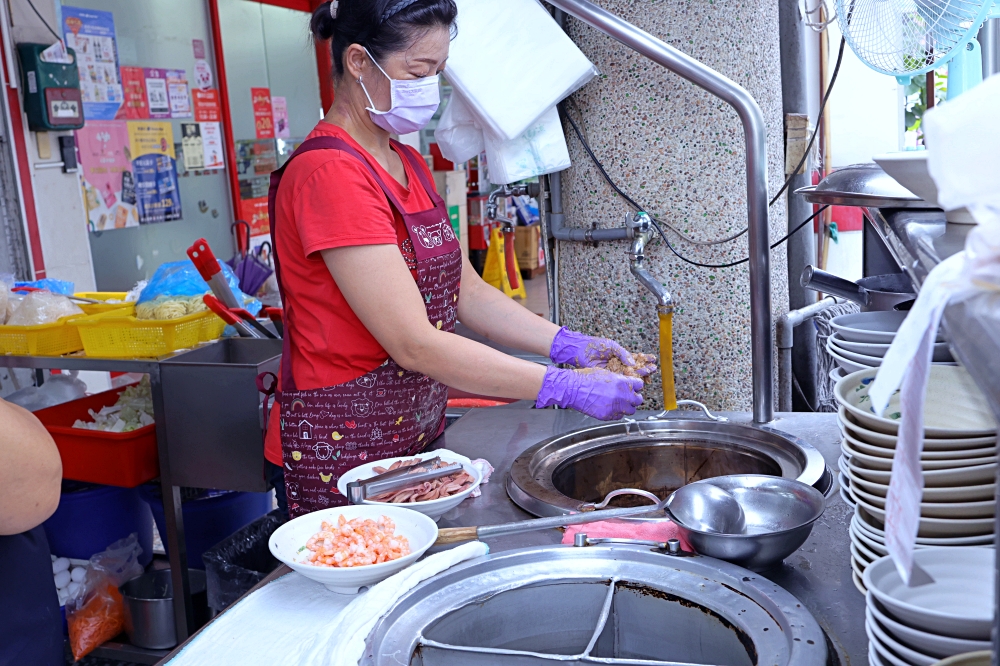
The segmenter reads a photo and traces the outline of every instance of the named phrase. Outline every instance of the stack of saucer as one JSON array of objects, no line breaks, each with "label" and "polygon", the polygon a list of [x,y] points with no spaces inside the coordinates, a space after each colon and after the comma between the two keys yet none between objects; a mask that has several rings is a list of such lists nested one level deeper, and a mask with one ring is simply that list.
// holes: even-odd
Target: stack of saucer
[{"label": "stack of saucer", "polygon": [[[835,332],[827,338],[826,351],[836,362],[838,367],[831,373],[831,378],[837,380],[848,374],[866,369],[879,367],[893,340],[899,327],[907,313],[894,311],[877,311],[841,315],[829,321]],[[955,364],[946,342],[939,337],[934,346],[933,363],[938,364]]]},{"label": "stack of saucer", "polygon": [[[925,407],[925,437],[921,461],[925,487],[922,499],[917,547],[985,545],[993,543],[997,462],[997,429],[986,400],[963,368],[956,366],[932,366]],[[877,371],[870,369],[851,374],[837,382],[836,393],[840,406],[838,417],[843,435],[839,478],[841,496],[856,508],[850,531],[852,560],[855,582],[863,592],[861,577],[873,561],[887,554],[884,530],[886,498],[890,483],[900,415],[898,394],[892,399],[884,417],[878,417],[871,410],[868,389]]]},{"label": "stack of saucer", "polygon": [[866,630],[869,640],[869,666],[931,666],[941,659],[960,654],[991,649],[990,634],[994,619],[994,581],[995,552],[994,548],[928,548],[915,553],[915,561],[934,579],[933,583],[910,588],[903,582],[890,558],[884,557],[874,562],[865,573],[864,582],[869,591],[866,596]]}]

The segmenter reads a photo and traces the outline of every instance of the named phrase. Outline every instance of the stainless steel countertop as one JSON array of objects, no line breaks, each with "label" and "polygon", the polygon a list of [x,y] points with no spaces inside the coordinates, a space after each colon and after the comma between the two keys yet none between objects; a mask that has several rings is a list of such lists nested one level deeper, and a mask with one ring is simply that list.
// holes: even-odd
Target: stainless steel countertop
[{"label": "stainless steel countertop", "polygon": [[[816,524],[808,540],[780,566],[763,575],[792,593],[810,610],[829,638],[841,664],[867,664],[867,640],[864,630],[864,597],[854,586],[851,576],[848,528],[853,512],[834,491],[829,499],[825,514]],[[516,457],[527,448],[548,437],[598,422],[574,411],[525,409],[523,405],[470,410],[434,443],[433,448],[446,448],[473,458],[486,458],[496,469],[489,483],[482,486],[482,497],[465,502],[444,516],[438,524],[442,527],[479,526],[532,518],[510,500],[505,489],[507,473]],[[771,425],[807,441],[822,453],[829,467],[835,471],[840,452],[840,436],[835,414],[781,413]],[[493,552],[560,542],[561,534],[557,529],[487,540]],[[725,414],[733,421],[751,422],[750,413]],[[695,412],[679,412],[686,418],[696,418]]]}]

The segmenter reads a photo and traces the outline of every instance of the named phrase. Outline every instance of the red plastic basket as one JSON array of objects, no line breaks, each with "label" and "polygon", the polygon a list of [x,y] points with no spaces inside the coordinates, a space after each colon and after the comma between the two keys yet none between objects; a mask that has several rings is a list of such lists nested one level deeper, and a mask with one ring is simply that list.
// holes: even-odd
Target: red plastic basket
[{"label": "red plastic basket", "polygon": [[62,456],[63,478],[86,482],[124,487],[135,487],[159,476],[155,423],[130,432],[116,433],[71,427],[76,420],[91,421],[88,410],[99,411],[102,407],[114,405],[124,388],[118,388],[38,411],[34,413],[52,436]]}]

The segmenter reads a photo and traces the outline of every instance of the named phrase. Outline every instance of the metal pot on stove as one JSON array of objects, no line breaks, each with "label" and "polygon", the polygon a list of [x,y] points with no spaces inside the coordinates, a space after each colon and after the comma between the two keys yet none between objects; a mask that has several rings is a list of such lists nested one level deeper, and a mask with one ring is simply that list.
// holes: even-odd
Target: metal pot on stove
[{"label": "metal pot on stove", "polygon": [[907,275],[900,273],[865,277],[855,282],[844,279],[811,266],[806,266],[802,274],[800,283],[803,287],[845,298],[860,305],[862,311],[908,310],[916,296],[911,281]]}]

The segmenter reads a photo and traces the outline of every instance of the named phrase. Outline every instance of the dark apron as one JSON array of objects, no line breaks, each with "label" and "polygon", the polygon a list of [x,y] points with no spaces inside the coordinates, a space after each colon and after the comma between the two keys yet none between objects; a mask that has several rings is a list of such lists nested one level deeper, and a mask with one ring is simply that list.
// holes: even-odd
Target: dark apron
[{"label": "dark apron", "polygon": [[0,536],[0,666],[61,666],[64,662],[64,641],[58,600],[52,570],[49,547],[42,525],[19,535]]},{"label": "dark apron", "polygon": [[[276,403],[279,409],[286,492],[290,517],[348,503],[337,489],[337,480],[345,472],[367,461],[417,453],[443,431],[448,387],[420,373],[407,371],[389,358],[378,368],[344,384],[317,389],[297,390],[293,374],[290,347],[295,328],[294,314],[286,308],[281,369],[281,386]],[[355,157],[368,169],[395,210],[401,215],[409,235],[401,250],[409,268],[416,271],[416,279],[430,322],[440,330],[454,332],[462,266],[462,254],[443,201],[412,152],[394,141],[393,145],[402,159],[407,160],[433,202],[435,208],[408,215],[389,187],[361,154],[341,138],[319,137],[304,141],[282,168],[271,174],[269,197],[269,213],[276,274],[283,301],[288,302],[282,287],[279,250],[275,235],[277,189],[284,171],[296,156],[314,150],[335,149]]]}]

